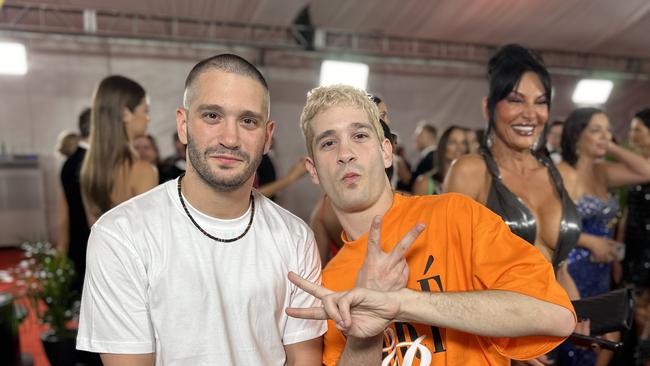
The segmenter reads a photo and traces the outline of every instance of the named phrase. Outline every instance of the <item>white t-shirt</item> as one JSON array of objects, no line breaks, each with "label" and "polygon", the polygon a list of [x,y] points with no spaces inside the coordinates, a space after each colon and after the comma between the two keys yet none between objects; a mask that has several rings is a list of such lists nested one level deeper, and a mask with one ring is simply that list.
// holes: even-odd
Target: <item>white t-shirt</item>
[{"label": "white t-shirt", "polygon": [[[93,226],[88,245],[86,273],[76,348],[93,352],[125,354],[156,353],[156,365],[284,365],[286,360],[283,346],[320,337],[326,330],[326,322],[291,318],[285,312],[286,307],[305,307],[320,306],[320,301],[291,284],[287,278],[288,271],[293,271],[314,282],[321,282],[320,259],[312,232],[304,222],[255,191],[255,214],[251,229],[243,238],[232,243],[220,243],[206,237],[190,221],[179,202],[176,179],[132,199],[107,212]],[[231,238],[240,235],[248,224],[251,213],[250,207],[242,217],[231,220],[218,220],[200,213],[185,200],[187,206],[197,223],[213,236]]]}]

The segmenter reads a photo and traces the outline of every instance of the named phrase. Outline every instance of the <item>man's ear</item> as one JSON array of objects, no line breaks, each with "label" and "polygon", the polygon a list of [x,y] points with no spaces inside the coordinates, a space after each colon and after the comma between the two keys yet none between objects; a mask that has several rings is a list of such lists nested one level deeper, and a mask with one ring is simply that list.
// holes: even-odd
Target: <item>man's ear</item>
[{"label": "man's ear", "polygon": [[488,121],[489,119],[489,113],[487,105],[487,97],[483,97],[481,102],[482,114],[484,121]]},{"label": "man's ear", "polygon": [[266,132],[265,130],[266,135],[266,139],[264,149],[264,154],[268,153],[271,147],[273,134],[275,127],[275,121],[271,120],[269,120],[266,124]]},{"label": "man's ear", "polygon": [[384,167],[388,169],[391,165],[392,167],[393,159],[393,148],[391,142],[387,139],[385,137],[381,144],[382,148],[382,155],[384,163]]},{"label": "man's ear", "polygon": [[308,172],[311,178],[312,182],[313,182],[318,185],[320,183],[313,159],[310,157],[306,157],[305,160],[305,165]]},{"label": "man's ear", "polygon": [[188,141],[187,138],[187,112],[183,107],[176,109],[176,121],[177,129],[179,140],[182,144],[187,145]]}]

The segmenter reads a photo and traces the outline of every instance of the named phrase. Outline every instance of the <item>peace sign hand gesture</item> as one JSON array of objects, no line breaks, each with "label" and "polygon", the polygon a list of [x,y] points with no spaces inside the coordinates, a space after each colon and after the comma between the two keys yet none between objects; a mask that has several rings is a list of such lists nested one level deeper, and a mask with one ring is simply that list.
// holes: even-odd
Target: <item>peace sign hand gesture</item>
[{"label": "peace sign hand gesture", "polygon": [[289,276],[290,281],[303,290],[322,301],[323,307],[301,308],[287,308],[286,313],[294,318],[325,320],[332,319],[339,330],[348,336],[367,338],[380,334],[397,316],[401,307],[397,296],[393,296],[394,293],[377,291],[364,288],[355,288],[349,291],[341,292],[335,292],[311,282],[290,271]]},{"label": "peace sign hand gesture", "polygon": [[389,253],[384,252],[381,247],[381,218],[376,216],[371,225],[368,236],[366,254],[363,265],[358,274],[355,286],[377,290],[386,291],[397,290],[406,286],[409,274],[409,268],[404,256],[406,252],[424,229],[424,224],[416,224],[397,244]]}]

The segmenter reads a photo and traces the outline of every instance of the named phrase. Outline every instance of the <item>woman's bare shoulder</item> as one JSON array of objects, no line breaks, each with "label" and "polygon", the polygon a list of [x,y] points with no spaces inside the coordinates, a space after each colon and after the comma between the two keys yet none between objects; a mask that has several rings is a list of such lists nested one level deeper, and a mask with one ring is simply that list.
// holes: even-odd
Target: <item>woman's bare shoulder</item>
[{"label": "woman's bare shoulder", "polygon": [[452,163],[443,185],[444,192],[457,192],[465,194],[475,199],[479,199],[484,186],[487,169],[484,159],[479,154],[470,154],[461,157]]}]

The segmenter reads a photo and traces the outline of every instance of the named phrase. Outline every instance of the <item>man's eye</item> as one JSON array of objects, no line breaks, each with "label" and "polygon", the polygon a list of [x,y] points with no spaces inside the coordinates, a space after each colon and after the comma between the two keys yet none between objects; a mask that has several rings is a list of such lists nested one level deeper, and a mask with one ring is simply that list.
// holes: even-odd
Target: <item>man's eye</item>
[{"label": "man's eye", "polygon": [[328,141],[322,142],[320,146],[322,149],[332,147],[334,145],[334,141],[330,140],[326,140]]},{"label": "man's eye", "polygon": [[210,119],[214,119],[218,118],[218,114],[213,112],[208,112],[203,114],[204,118]]},{"label": "man's eye", "polygon": [[242,120],[243,124],[253,126],[257,125],[257,120],[252,118],[245,118]]},{"label": "man's eye", "polygon": [[359,133],[354,135],[354,138],[358,140],[360,139],[364,139],[368,137],[368,134],[364,133]]}]

